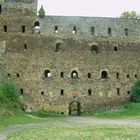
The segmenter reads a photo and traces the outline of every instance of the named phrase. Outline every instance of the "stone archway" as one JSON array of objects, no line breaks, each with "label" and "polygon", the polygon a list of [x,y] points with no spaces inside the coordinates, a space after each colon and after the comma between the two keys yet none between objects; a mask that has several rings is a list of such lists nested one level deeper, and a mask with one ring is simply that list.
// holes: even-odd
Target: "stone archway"
[{"label": "stone archway", "polygon": [[75,101],[73,103],[72,101],[69,105],[69,115],[76,116],[80,116],[81,112],[81,104],[79,102]]}]

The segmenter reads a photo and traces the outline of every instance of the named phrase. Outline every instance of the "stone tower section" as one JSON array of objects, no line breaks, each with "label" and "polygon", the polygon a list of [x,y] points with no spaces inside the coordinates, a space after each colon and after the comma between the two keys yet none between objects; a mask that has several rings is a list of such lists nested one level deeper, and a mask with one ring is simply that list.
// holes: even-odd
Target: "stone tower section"
[{"label": "stone tower section", "polygon": [[0,0],[0,14],[4,15],[23,16],[35,16],[36,14],[37,8],[37,4],[38,0]]}]

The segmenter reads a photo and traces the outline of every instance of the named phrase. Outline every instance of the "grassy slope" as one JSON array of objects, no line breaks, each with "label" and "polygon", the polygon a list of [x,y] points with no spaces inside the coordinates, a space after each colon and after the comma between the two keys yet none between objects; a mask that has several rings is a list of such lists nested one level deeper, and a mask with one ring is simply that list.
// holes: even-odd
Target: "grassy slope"
[{"label": "grassy slope", "polygon": [[121,106],[118,108],[111,111],[105,111],[93,113],[91,112],[82,114],[84,115],[82,116],[93,116],[105,118],[116,118],[114,119],[119,118],[117,119],[122,118],[127,118],[140,116],[140,103],[136,103],[130,102],[126,104]]},{"label": "grassy slope", "polygon": [[140,129],[138,128],[127,127],[123,126],[124,127],[112,126],[105,126],[95,125],[93,126],[63,126],[55,127],[41,128],[29,129],[18,132],[8,137],[7,140],[28,140],[26,139],[34,140],[38,140],[39,137],[39,140],[106,140],[121,140],[132,139],[139,140],[140,136]]}]

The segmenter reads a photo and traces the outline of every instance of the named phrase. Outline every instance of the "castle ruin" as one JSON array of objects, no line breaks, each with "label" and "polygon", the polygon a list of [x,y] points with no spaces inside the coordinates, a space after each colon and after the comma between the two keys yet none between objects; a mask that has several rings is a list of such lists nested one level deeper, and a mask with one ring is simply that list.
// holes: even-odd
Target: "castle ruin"
[{"label": "castle ruin", "polygon": [[44,110],[60,112],[62,114],[72,114],[73,110],[71,106],[75,105],[78,116],[82,112],[94,111],[113,107],[129,100],[130,95],[130,91],[134,83],[138,78],[140,74],[140,55],[139,57],[140,49],[140,20],[136,20],[115,18],[90,17],[54,16],[47,16],[41,19],[36,15],[37,7],[37,0],[0,0],[0,66],[1,74],[6,74],[15,82],[21,95],[22,100],[27,107],[27,109],[33,110],[44,109]]}]

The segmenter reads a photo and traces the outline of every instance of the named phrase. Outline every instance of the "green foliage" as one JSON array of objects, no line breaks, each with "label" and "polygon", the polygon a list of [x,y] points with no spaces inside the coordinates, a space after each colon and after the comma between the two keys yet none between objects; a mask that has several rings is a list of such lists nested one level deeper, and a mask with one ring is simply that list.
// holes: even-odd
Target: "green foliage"
[{"label": "green foliage", "polygon": [[120,17],[120,18],[131,19],[140,19],[140,18],[139,14],[138,16],[137,13],[134,11],[129,12],[131,11],[126,11],[122,13]]},{"label": "green foliage", "polygon": [[65,115],[58,112],[50,111],[46,111],[42,109],[40,110],[36,111],[38,112],[34,112],[31,114],[39,117],[61,117],[65,116]]},{"label": "green foliage", "polygon": [[43,5],[42,5],[38,12],[39,14],[39,15],[40,18],[44,18],[45,16],[45,11],[43,7]]},{"label": "green foliage", "polygon": [[87,112],[82,114],[82,116],[94,116],[104,118],[114,118],[114,119],[118,118],[116,119],[121,118],[126,118],[140,116],[140,110],[139,112],[140,108],[140,103],[136,103],[131,102],[124,104],[117,108],[115,108],[109,111],[105,111],[91,112]]},{"label": "green foliage", "polygon": [[20,101],[18,92],[16,88],[16,87],[11,80],[12,79],[6,78],[4,78],[0,83],[0,101],[3,102],[12,102],[19,103]]},{"label": "green foliage", "polygon": [[131,94],[131,100],[134,102],[140,103],[140,80],[137,80],[135,84],[132,89]]}]

